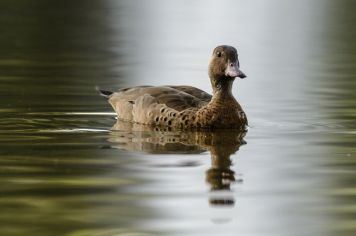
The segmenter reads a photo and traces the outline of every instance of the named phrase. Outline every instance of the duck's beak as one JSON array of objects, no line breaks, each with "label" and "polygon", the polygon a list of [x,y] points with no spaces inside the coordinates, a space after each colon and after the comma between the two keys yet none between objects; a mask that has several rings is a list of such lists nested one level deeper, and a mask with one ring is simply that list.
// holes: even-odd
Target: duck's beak
[{"label": "duck's beak", "polygon": [[238,68],[237,63],[228,63],[227,67],[225,71],[225,75],[228,77],[230,77],[234,78],[238,77],[242,79],[246,78],[247,76]]}]

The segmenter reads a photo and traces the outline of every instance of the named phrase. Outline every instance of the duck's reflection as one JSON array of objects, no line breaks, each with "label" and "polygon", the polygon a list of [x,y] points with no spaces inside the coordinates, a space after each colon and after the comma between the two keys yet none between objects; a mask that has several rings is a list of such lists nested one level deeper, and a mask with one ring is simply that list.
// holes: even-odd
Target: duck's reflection
[{"label": "duck's reflection", "polygon": [[[117,121],[112,128],[113,132],[111,132],[109,140],[113,144],[112,147],[132,151],[160,154],[166,154],[170,153],[181,154],[188,154],[201,153],[209,150],[211,154],[211,166],[206,173],[206,181],[210,184],[211,192],[214,193],[223,192],[220,190],[231,191],[230,188],[231,183],[242,180],[236,178],[234,171],[231,168],[232,164],[231,155],[238,151],[241,145],[245,144],[244,137],[247,131],[243,130],[226,130],[204,131],[173,131],[161,128],[154,128],[137,124],[133,124],[121,121]],[[234,200],[232,195],[220,194],[212,194],[209,201],[213,205],[234,205]]]}]

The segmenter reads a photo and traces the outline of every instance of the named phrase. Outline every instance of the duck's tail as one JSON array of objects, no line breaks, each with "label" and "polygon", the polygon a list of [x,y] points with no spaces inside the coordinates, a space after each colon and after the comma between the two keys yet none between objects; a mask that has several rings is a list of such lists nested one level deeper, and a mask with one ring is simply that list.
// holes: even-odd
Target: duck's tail
[{"label": "duck's tail", "polygon": [[114,93],[111,91],[99,89],[99,87],[94,88],[99,92],[100,95],[108,99],[110,98],[110,96]]}]

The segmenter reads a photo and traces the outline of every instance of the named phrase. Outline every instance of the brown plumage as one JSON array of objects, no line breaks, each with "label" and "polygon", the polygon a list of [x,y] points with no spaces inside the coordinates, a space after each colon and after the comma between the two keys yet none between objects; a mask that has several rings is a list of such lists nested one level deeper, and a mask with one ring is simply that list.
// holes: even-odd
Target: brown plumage
[{"label": "brown plumage", "polygon": [[122,89],[114,93],[107,91],[101,91],[102,95],[108,98],[109,102],[117,113],[119,119],[126,121],[131,122],[154,126],[161,126],[182,129],[203,128],[203,129],[226,128],[244,128],[247,124],[247,118],[241,107],[232,94],[232,86],[233,82],[236,77],[245,78],[246,76],[243,72],[239,70],[239,64],[237,52],[235,48],[230,46],[219,46],[214,49],[211,61],[209,65],[209,75],[213,91],[213,96],[197,88],[189,86],[141,86]]}]

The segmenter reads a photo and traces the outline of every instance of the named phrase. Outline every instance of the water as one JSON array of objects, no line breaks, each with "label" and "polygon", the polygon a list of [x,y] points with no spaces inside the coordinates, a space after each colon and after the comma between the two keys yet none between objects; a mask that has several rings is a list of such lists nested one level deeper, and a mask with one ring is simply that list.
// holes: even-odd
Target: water
[{"label": "water", "polygon": [[[0,70],[0,130],[0,235],[68,235],[72,236],[97,235],[356,235],[356,230],[356,148],[356,97],[355,4],[352,0],[286,1],[168,1],[68,1],[50,2],[40,1],[1,1]],[[142,84],[189,84],[211,92],[207,76],[207,65],[212,49],[221,43],[236,46],[240,55],[241,69],[248,75],[247,79],[235,83],[234,92],[249,118],[250,127],[247,134],[235,132],[178,132],[148,129],[117,122],[107,102],[96,94],[95,86],[111,89]]]}]

